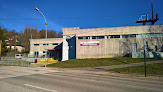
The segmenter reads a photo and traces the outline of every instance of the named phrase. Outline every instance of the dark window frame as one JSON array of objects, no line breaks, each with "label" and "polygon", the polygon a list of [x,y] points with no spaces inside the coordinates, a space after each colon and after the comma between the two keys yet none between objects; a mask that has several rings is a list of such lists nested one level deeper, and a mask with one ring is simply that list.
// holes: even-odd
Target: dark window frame
[{"label": "dark window frame", "polygon": [[52,43],[52,45],[58,45],[58,43]]},{"label": "dark window frame", "polygon": [[81,37],[78,37],[78,40],[89,39],[90,39],[90,36],[85,36]]},{"label": "dark window frame", "polygon": [[[44,44],[42,45],[46,45],[46,44]],[[47,46],[48,45],[50,44],[47,44]]]},{"label": "dark window frame", "polygon": [[120,35],[110,35],[110,38],[120,38]]},{"label": "dark window frame", "polygon": [[136,38],[136,34],[131,34],[129,35],[122,35],[122,38]]},{"label": "dark window frame", "polygon": [[105,39],[105,36],[92,36],[92,39]]},{"label": "dark window frame", "polygon": [[39,46],[39,44],[34,44],[34,46]]}]

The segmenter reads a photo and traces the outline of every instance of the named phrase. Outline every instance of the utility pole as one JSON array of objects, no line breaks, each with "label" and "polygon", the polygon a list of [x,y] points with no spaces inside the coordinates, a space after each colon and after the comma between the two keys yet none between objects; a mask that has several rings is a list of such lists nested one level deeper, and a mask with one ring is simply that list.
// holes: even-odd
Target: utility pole
[{"label": "utility pole", "polygon": [[145,74],[145,78],[146,76],[146,41],[144,37],[144,62]]},{"label": "utility pole", "polygon": [[2,40],[0,40],[0,62],[1,60],[1,50]]}]

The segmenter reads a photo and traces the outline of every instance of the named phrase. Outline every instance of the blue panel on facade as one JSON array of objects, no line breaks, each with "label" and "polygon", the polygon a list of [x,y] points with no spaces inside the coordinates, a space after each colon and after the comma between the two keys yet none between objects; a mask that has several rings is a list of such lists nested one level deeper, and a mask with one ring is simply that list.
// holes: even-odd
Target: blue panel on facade
[{"label": "blue panel on facade", "polygon": [[76,37],[74,35],[71,39],[67,39],[68,44],[69,48],[69,52],[68,50],[69,54],[69,59],[76,59]]}]

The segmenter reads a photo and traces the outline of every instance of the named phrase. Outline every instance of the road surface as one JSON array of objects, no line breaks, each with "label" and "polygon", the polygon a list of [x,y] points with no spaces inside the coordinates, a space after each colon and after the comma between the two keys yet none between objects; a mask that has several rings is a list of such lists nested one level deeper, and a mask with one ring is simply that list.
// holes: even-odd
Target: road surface
[{"label": "road surface", "polygon": [[126,78],[100,75],[91,74],[78,71],[74,72],[68,72],[69,70],[68,68],[67,71],[60,69],[47,68],[41,67],[37,68],[19,67],[9,67],[5,66],[7,67],[0,67],[0,92],[163,92],[163,82],[156,81],[144,80],[130,78]]}]

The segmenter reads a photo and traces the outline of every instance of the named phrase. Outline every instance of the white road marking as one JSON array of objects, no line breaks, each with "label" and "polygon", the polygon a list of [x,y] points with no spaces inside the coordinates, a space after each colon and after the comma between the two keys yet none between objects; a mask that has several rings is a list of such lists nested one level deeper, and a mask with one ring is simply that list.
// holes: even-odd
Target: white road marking
[{"label": "white road marking", "polygon": [[44,88],[41,87],[28,84],[25,84],[23,85],[27,86],[35,88],[44,90],[52,92],[57,92],[57,91]]}]

